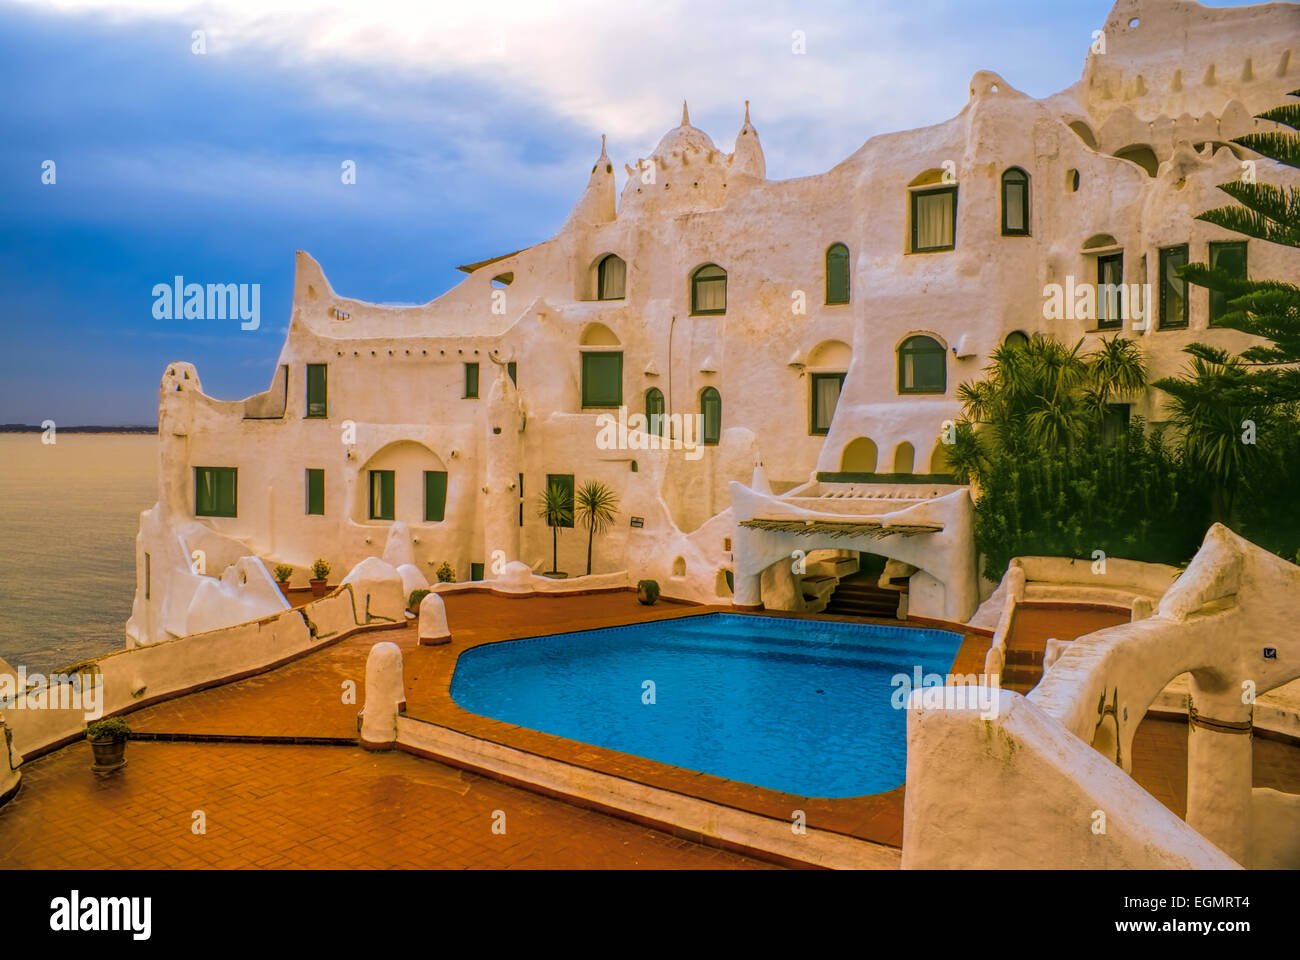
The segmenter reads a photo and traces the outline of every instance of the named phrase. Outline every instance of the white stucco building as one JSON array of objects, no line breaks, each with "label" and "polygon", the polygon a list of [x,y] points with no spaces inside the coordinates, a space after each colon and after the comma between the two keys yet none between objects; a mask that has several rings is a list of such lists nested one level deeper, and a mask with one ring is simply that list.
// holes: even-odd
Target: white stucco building
[{"label": "white stucco building", "polygon": [[[947,479],[941,427],[960,413],[955,388],[976,377],[1008,335],[1044,332],[1068,342],[1120,334],[1140,340],[1153,378],[1178,373],[1188,341],[1241,350],[1250,338],[1211,325],[1209,293],[1174,280],[1171,271],[1188,260],[1241,264],[1250,276],[1288,278],[1300,272],[1296,251],[1234,235],[1194,216],[1229,201],[1215,186],[1242,175],[1247,154],[1227,140],[1270,125],[1251,119],[1300,87],[1300,5],[1286,2],[1223,10],[1174,0],[1119,0],[1075,85],[1040,101],[1021,93],[996,72],[977,72],[961,113],[932,127],[874,137],[827,173],[785,181],[767,180],[762,146],[747,109],[730,153],[683,117],[648,156],[617,169],[603,148],[570,215],[552,239],[466,267],[462,283],[421,307],[369,305],[334,292],[318,262],[299,251],[290,326],[268,391],[238,402],[207,397],[191,364],[168,364],[159,393],[160,499],[142,518],[130,642],[150,643],[284,604],[266,574],[240,557],[293,566],[298,586],[317,556],[331,561],[335,581],[364,558],[385,552],[393,526],[424,579],[448,561],[460,580],[494,577],[504,561],[549,570],[552,536],[535,503],[547,483],[604,482],[620,498],[617,524],[595,543],[593,572],[659,580],[665,594],[691,600],[798,606],[806,595],[788,574],[790,549],[873,550],[897,561],[890,573],[909,576],[912,613],[964,621],[991,587],[976,578],[968,491]],[[624,406],[629,414],[703,415],[701,449],[652,449],[635,429],[622,450],[600,442],[603,419]],[[1124,318],[1045,318],[1045,286],[1080,287],[1099,283],[1150,284]],[[586,531],[563,531],[558,567],[575,577],[586,569]],[[1287,182],[1287,170],[1261,158],[1252,172],[1261,182]],[[1134,406],[1148,420],[1164,419],[1154,390]],[[792,519],[820,533],[789,533]]]}]

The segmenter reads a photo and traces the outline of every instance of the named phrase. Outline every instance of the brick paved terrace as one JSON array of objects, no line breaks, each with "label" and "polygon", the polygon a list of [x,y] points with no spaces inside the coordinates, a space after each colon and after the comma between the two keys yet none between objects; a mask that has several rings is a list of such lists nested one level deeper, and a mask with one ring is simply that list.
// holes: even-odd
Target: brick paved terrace
[{"label": "brick paved terrace", "polygon": [[[768,863],[589,810],[404,752],[369,753],[357,746],[290,743],[201,743],[140,740],[128,744],[126,769],[102,780],[90,773],[90,748],[82,741],[25,764],[22,790],[0,813],[0,867],[509,868],[766,868]],[[832,801],[796,798],[499,723],[462,711],[447,694],[457,654],[482,642],[695,614],[711,609],[662,603],[646,608],[630,592],[556,598],[505,599],[482,592],[446,596],[454,642],[445,646],[418,647],[414,627],[358,634],[270,672],[138,710],[128,718],[137,733],[354,739],[368,651],[379,640],[395,641],[404,651],[408,714],[681,791],[786,817],[792,803],[808,810],[809,825],[823,824],[896,848],[901,842],[902,788],[873,797]],[[1135,778],[1180,816],[1185,804],[1186,723],[1148,717],[1135,741]],[[1300,749],[1270,740],[1255,740],[1256,785],[1300,792]],[[981,663],[989,639],[969,633],[954,665]],[[200,810],[207,832],[193,830]],[[492,831],[504,812],[505,834]],[[345,696],[345,687],[355,684],[355,700]]]}]

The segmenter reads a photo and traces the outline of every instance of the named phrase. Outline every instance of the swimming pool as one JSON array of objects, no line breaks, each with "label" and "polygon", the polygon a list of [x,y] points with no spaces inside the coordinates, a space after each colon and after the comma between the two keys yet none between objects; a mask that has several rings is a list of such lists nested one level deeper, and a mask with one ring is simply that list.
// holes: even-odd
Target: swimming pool
[{"label": "swimming pool", "polygon": [[452,698],[465,710],[554,735],[801,796],[846,797],[884,792],[904,783],[906,711],[893,708],[891,678],[900,673],[948,673],[962,635],[941,630],[726,614],[708,614],[489,644],[467,650],[457,661],[451,687]]}]

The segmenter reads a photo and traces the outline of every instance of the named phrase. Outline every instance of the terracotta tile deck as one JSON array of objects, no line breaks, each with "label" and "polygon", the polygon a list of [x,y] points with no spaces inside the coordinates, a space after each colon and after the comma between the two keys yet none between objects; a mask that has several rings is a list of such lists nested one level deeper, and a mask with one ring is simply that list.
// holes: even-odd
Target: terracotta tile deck
[{"label": "terracotta tile deck", "polygon": [[[753,867],[760,863],[403,753],[372,754],[350,746],[141,743],[130,744],[128,769],[102,782],[90,776],[87,746],[78,744],[26,765],[23,791],[0,812],[0,866],[404,866]],[[469,734],[788,821],[794,809],[804,809],[809,824],[895,846],[901,844],[903,788],[875,796],[841,799],[808,798],[767,790],[514,726],[466,712],[450,700],[449,685],[457,655],[478,643],[732,609],[639,603],[630,592],[559,598],[507,599],[480,592],[446,596],[453,643],[418,647],[414,627],[356,635],[271,672],[136,711],[129,720],[138,732],[354,738],[367,654],[374,643],[390,639],[403,649],[409,716],[449,726]],[[1151,719],[1142,724],[1134,750],[1136,779],[1177,813],[1185,800],[1185,724]],[[1300,748],[1256,739],[1256,783],[1300,793]],[[979,673],[990,641],[986,635],[966,634],[952,672]],[[511,843],[489,832],[491,810],[506,809]],[[195,808],[208,811],[209,833],[191,840],[190,815]],[[355,684],[355,700],[344,695]]]}]

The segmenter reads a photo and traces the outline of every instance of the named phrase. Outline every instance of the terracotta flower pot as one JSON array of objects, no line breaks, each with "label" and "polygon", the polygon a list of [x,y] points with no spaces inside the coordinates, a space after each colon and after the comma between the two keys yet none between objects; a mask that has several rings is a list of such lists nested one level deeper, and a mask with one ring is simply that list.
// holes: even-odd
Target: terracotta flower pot
[{"label": "terracotta flower pot", "polygon": [[127,764],[124,755],[126,741],[112,738],[89,739],[94,758],[91,770],[98,774],[105,774],[114,772]]},{"label": "terracotta flower pot", "polygon": [[288,581],[276,581],[282,594],[287,598],[290,589]]},{"label": "terracotta flower pot", "polygon": [[313,597],[324,597],[327,591],[327,579],[312,579],[309,581],[312,591]]}]

